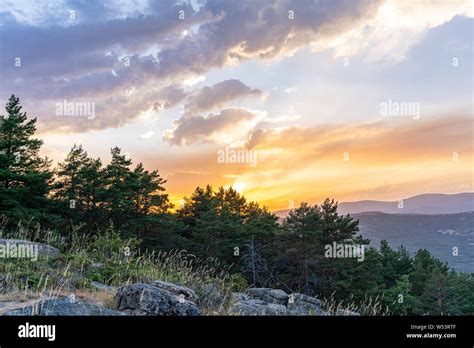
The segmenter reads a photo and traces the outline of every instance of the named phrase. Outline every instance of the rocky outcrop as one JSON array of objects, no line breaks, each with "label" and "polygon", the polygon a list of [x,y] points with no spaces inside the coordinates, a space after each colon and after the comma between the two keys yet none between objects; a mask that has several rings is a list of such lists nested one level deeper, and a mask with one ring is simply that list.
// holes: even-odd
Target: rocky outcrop
[{"label": "rocky outcrop", "polygon": [[356,312],[350,310],[344,309],[337,309],[336,314],[338,316],[360,316],[360,314]]},{"label": "rocky outcrop", "polygon": [[[24,240],[12,239],[0,239],[0,252],[6,254],[1,257],[9,258],[26,257],[28,258],[39,257],[55,256],[60,254],[59,249],[45,244],[28,241]],[[34,255],[30,255],[31,252]],[[19,256],[23,254],[23,256]]]},{"label": "rocky outcrop", "polygon": [[[150,283],[139,283],[122,286],[117,289],[114,298],[114,310],[104,308],[94,304],[73,298],[58,298],[38,301],[22,308],[10,307],[15,309],[4,308],[5,315],[10,316],[32,315],[47,316],[62,316],[115,315],[156,316],[192,316],[201,315],[200,307],[206,308],[209,313],[209,308],[205,298],[199,298],[194,290],[183,286],[163,281],[157,280]],[[262,316],[307,316],[311,315],[322,316],[331,315],[321,308],[321,301],[314,297],[299,293],[292,293],[288,294],[283,290],[267,288],[250,288],[245,293],[241,292],[232,293],[232,301],[228,314],[233,315]],[[115,288],[98,282],[92,282],[92,286],[97,290],[107,292],[115,291]],[[358,316],[359,313],[344,309],[337,309],[335,315]],[[0,274],[0,292],[6,277]]]},{"label": "rocky outcrop", "polygon": [[30,306],[22,308],[10,310],[3,315],[8,316],[117,316],[124,315],[124,313],[104,308],[91,303],[79,300],[72,300],[66,297],[61,297],[61,298],[42,300]]},{"label": "rocky outcrop", "polygon": [[286,305],[288,302],[288,296],[283,290],[266,288],[251,288],[246,291],[246,294],[252,299],[256,299],[261,300],[267,303],[273,304]]},{"label": "rocky outcrop", "polygon": [[285,306],[280,304],[268,303],[264,301],[256,299],[250,299],[246,300],[235,302],[230,309],[230,313],[234,315],[240,315],[257,316],[264,315],[262,316],[271,315],[287,315],[287,310]]},{"label": "rocky outcrop", "polygon": [[288,294],[282,290],[266,288],[252,288],[243,293],[233,293],[233,303],[230,309],[230,314],[243,315],[293,315],[297,316],[310,315],[327,315],[329,314],[321,309],[321,301],[313,297],[298,293]]},{"label": "rocky outcrop", "polygon": [[198,299],[198,297],[194,291],[192,289],[164,281],[156,280],[151,283],[151,284],[160,289],[166,290],[189,301],[196,303]]},{"label": "rocky outcrop", "polygon": [[200,315],[200,311],[196,304],[188,299],[197,299],[197,297],[191,289],[164,282],[157,281],[150,284],[139,283],[123,286],[118,289],[114,299],[116,308],[121,311],[130,315],[160,316],[189,316]]},{"label": "rocky outcrop", "polygon": [[325,312],[321,309],[321,301],[318,299],[304,294],[298,293],[291,293],[289,297],[287,308],[290,315],[329,315]]}]

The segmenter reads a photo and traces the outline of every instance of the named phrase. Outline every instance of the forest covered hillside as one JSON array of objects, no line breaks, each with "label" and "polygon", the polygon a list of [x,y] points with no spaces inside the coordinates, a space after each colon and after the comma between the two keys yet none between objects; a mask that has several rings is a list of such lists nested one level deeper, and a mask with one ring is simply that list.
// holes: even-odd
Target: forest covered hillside
[{"label": "forest covered hillside", "polygon": [[[267,288],[313,298],[302,302],[316,304],[316,297],[325,303],[346,303],[341,308],[372,308],[371,314],[438,314],[465,315],[474,313],[474,281],[472,273],[457,273],[423,247],[411,254],[403,247],[394,250],[383,239],[378,249],[370,246],[370,240],[359,235],[359,222],[351,216],[338,214],[338,203],[328,198],[320,205],[302,204],[294,210],[279,225],[277,216],[256,202],[251,202],[232,188],[198,187],[186,197],[181,207],[173,207],[166,192],[166,183],[157,170],[150,170],[126,157],[118,146],[111,149],[109,164],[104,165],[100,158],[91,158],[81,145],[71,143],[71,150],[65,159],[53,168],[49,160],[40,156],[41,140],[35,137],[36,119],[28,117],[22,110],[19,98],[12,95],[0,120],[0,212],[2,216],[1,237],[6,240],[18,239],[49,244],[60,252],[46,259],[27,259],[3,253],[7,260],[0,265],[3,287],[9,292],[54,293],[59,286],[73,294],[91,287],[93,281],[105,286],[116,287],[138,282],[173,281],[185,286],[193,285],[203,301],[209,302],[209,314],[222,314],[231,293],[251,288]],[[150,296],[162,296],[147,285],[139,286],[150,290]],[[273,292],[271,296],[284,297],[283,293]]]}]

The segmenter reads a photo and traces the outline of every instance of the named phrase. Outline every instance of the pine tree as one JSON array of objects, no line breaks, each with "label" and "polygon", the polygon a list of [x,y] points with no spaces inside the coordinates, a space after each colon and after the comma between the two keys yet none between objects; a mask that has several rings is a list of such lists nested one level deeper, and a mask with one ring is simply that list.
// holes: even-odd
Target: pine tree
[{"label": "pine tree", "polygon": [[88,157],[87,152],[79,145],[74,144],[64,162],[58,164],[56,172],[56,180],[54,184],[54,192],[53,196],[57,204],[58,213],[69,222],[76,226],[82,224],[84,233],[90,233],[94,232],[98,229],[106,227],[108,223],[103,210],[104,190],[104,185],[102,164],[99,158],[95,160]]},{"label": "pine tree", "polygon": [[165,190],[164,185],[167,181],[161,177],[157,171],[150,172],[144,169],[143,164],[139,163],[135,168],[131,174],[132,201],[134,206],[134,210],[136,214],[140,214],[146,216],[151,213],[160,214],[167,212],[172,206],[169,202],[168,195],[163,193]]},{"label": "pine tree", "polygon": [[408,251],[402,246],[397,250],[391,249],[386,240],[382,240],[380,244],[380,249],[381,259],[383,266],[383,277],[386,288],[392,288],[402,275],[409,274],[413,267],[413,262],[409,255]]},{"label": "pine tree", "polygon": [[102,167],[102,163],[100,159],[92,159],[88,158],[85,162],[80,171],[80,175],[83,180],[81,187],[81,191],[80,195],[82,203],[84,206],[88,217],[88,221],[93,221],[105,223],[107,222],[103,220],[103,215],[99,211],[104,209],[105,191],[104,171]]},{"label": "pine tree", "polygon": [[36,130],[36,118],[28,120],[26,112],[22,112],[19,98],[12,95],[6,106],[6,115],[0,116],[0,212],[10,218],[12,222],[22,219],[36,219],[44,223],[51,218],[47,196],[49,192],[49,186],[53,175],[49,167],[51,162],[46,158],[40,157],[39,152],[43,142],[33,137]]},{"label": "pine tree", "polygon": [[164,228],[173,229],[172,222],[167,213],[173,206],[169,201],[168,194],[164,194],[166,180],[161,177],[157,171],[150,172],[144,169],[143,164],[139,163],[131,173],[128,186],[131,191],[131,201],[133,208],[127,228],[129,230],[134,230],[136,234],[147,242],[151,239],[156,239],[155,233],[160,233]]},{"label": "pine tree", "polygon": [[58,167],[56,171],[56,181],[54,187],[55,188],[54,195],[55,198],[63,200],[69,205],[74,202],[75,209],[79,210],[80,206],[84,204],[81,196],[82,186],[86,183],[82,175],[82,171],[88,160],[87,152],[83,150],[82,146],[74,144],[63,163],[58,163]]},{"label": "pine tree", "polygon": [[[276,217],[263,208],[259,208],[258,204],[248,201],[231,187],[226,189],[220,187],[215,193],[210,185],[205,188],[198,187],[189,198],[185,198],[183,206],[177,210],[177,218],[183,225],[182,236],[188,239],[192,252],[204,257],[213,256],[219,258],[223,265],[229,265],[234,264],[234,269],[238,271],[241,257],[241,252],[252,238],[259,242],[263,240],[276,229]],[[264,227],[269,227],[268,232]]]},{"label": "pine tree", "polygon": [[438,267],[434,267],[431,271],[422,295],[420,299],[421,303],[420,308],[422,313],[417,314],[440,315],[445,315],[450,314],[450,311],[455,310],[449,304],[453,299],[453,295],[455,294],[453,286],[449,281],[449,277],[444,270]]},{"label": "pine tree", "polygon": [[177,209],[176,213],[178,218],[184,225],[182,233],[185,238],[192,239],[196,238],[197,236],[196,230],[199,222],[208,218],[215,221],[217,214],[215,214],[216,210],[216,202],[213,196],[213,191],[211,186],[207,184],[206,188],[197,187],[190,197],[185,197],[184,202],[181,207]]},{"label": "pine tree", "polygon": [[448,268],[446,264],[435,258],[430,254],[428,250],[424,249],[419,249],[415,255],[413,266],[413,270],[410,274],[410,280],[413,286],[413,293],[417,296],[421,296],[423,293],[427,283],[435,269],[440,272],[445,274],[448,272]]},{"label": "pine tree", "polygon": [[385,292],[384,302],[388,306],[391,313],[399,315],[406,315],[413,314],[415,309],[417,306],[419,301],[411,292],[412,286],[410,282],[408,274],[401,275],[401,277],[392,288]]},{"label": "pine tree", "polygon": [[368,244],[369,241],[357,236],[358,226],[358,221],[352,219],[349,215],[344,216],[337,213],[337,204],[332,200],[326,199],[323,204],[312,206],[304,202],[298,208],[290,212],[283,224],[284,233],[280,239],[280,250],[279,264],[281,275],[287,282],[291,281],[295,290],[310,294],[319,293],[330,295],[329,291],[334,290],[330,285],[339,278],[344,278],[345,270],[349,264],[353,264],[354,260],[340,259],[330,259],[325,257],[325,246],[330,245],[334,242],[344,244]]},{"label": "pine tree", "polygon": [[121,154],[121,148],[115,147],[111,149],[112,158],[111,163],[105,168],[106,205],[110,219],[113,221],[115,227],[119,229],[128,221],[129,221],[134,210],[135,209],[132,198],[132,172],[130,168],[132,161]]}]

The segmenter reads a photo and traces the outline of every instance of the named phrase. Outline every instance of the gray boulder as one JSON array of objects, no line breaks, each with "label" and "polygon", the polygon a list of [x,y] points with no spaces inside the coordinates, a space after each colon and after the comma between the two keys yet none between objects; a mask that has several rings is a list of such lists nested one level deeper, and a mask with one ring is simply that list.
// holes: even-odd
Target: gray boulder
[{"label": "gray boulder", "polygon": [[275,304],[286,305],[288,301],[288,295],[282,290],[266,288],[251,288],[246,291],[246,294],[252,299],[258,299],[270,303]]},{"label": "gray boulder", "polygon": [[305,315],[329,315],[325,312],[321,309],[321,301],[311,296],[299,293],[293,293],[289,295],[287,308],[288,314],[300,316]]},{"label": "gray boulder", "polygon": [[356,312],[346,309],[339,309],[341,308],[337,309],[336,314],[338,316],[360,316],[360,314]]},{"label": "gray boulder", "polygon": [[117,309],[131,315],[156,316],[189,316],[200,315],[200,311],[194,302],[185,299],[185,295],[181,294],[177,295],[166,289],[158,287],[152,284],[137,283],[135,284],[123,286],[118,289],[114,298],[115,304]]},{"label": "gray boulder", "polygon": [[8,316],[119,316],[124,315],[123,313],[101,307],[97,305],[79,300],[72,300],[66,297],[61,297],[61,298],[42,300],[35,304],[27,307],[10,310],[3,315]]},{"label": "gray boulder", "polygon": [[[2,253],[7,254],[1,257],[19,257],[19,255],[23,254],[27,257],[32,258],[32,253],[36,255],[33,255],[39,257],[55,256],[60,254],[59,249],[45,244],[23,240],[13,239],[0,239],[0,254]],[[12,256],[15,254],[16,256]]]},{"label": "gray boulder", "polygon": [[226,301],[226,294],[222,290],[220,286],[216,283],[202,283],[197,285],[196,290],[199,290],[200,296],[197,302],[198,306],[205,308],[217,310],[221,307],[222,303]]},{"label": "gray boulder", "polygon": [[286,315],[286,307],[283,305],[270,303],[270,304],[264,301],[256,299],[246,300],[237,302],[232,305],[230,309],[230,313],[235,315],[258,316]]},{"label": "gray boulder", "polygon": [[192,302],[196,302],[198,300],[198,296],[196,294],[192,289],[164,281],[156,280],[151,283],[151,284],[160,289],[166,290],[178,296],[184,297],[187,301],[188,300]]},{"label": "gray boulder", "polygon": [[233,292],[232,294],[232,298],[233,302],[237,302],[249,300],[250,298],[247,294],[239,292]]},{"label": "gray boulder", "polygon": [[287,294],[282,290],[267,288],[252,288],[247,290],[245,294],[239,293],[233,293],[233,303],[230,309],[230,314],[243,315],[295,315],[299,316],[310,315],[330,315],[321,309],[321,301],[313,297],[303,294],[297,293]]}]

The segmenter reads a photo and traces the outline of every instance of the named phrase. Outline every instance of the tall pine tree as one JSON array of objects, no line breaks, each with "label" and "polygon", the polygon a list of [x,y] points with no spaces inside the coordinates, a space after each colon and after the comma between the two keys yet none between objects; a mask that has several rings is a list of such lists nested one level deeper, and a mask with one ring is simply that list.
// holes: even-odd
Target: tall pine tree
[{"label": "tall pine tree", "polygon": [[29,220],[33,219],[39,222],[45,222],[50,218],[48,201],[47,197],[53,174],[50,170],[50,160],[40,157],[39,152],[43,142],[33,137],[36,130],[36,118],[28,120],[26,112],[22,111],[19,98],[12,95],[6,106],[6,115],[0,115],[0,213],[8,217],[13,224],[19,220]]},{"label": "tall pine tree", "polygon": [[80,224],[84,225],[85,232],[93,232],[101,227],[105,227],[108,221],[104,217],[104,213],[100,210],[105,193],[102,164],[99,158],[95,160],[88,157],[87,152],[83,149],[81,145],[74,145],[67,156],[64,162],[58,164],[56,172],[56,180],[54,186],[54,192],[53,196],[56,200],[58,213],[69,221],[76,225]]},{"label": "tall pine tree", "polygon": [[115,147],[111,149],[112,158],[110,163],[105,170],[105,179],[106,191],[105,195],[106,199],[106,205],[109,215],[115,226],[119,228],[129,221],[134,211],[135,207],[133,203],[133,195],[132,172],[130,168],[132,161],[125,156],[127,155],[122,155],[120,147]]}]

